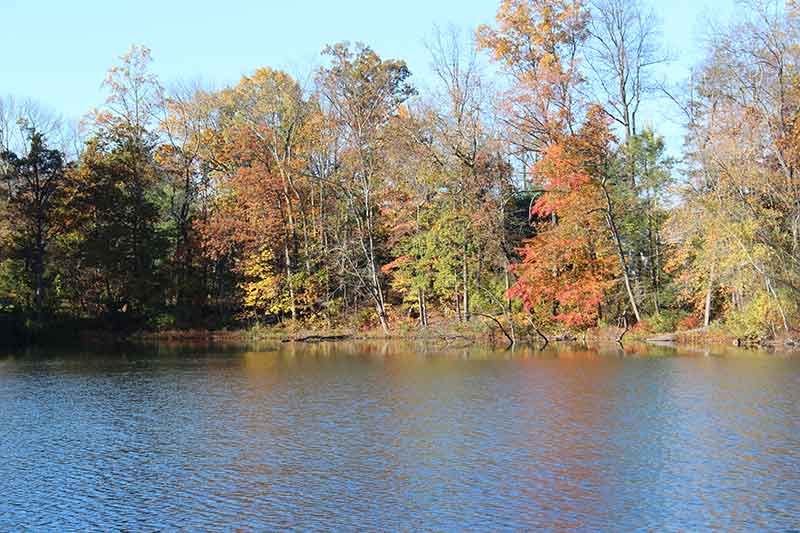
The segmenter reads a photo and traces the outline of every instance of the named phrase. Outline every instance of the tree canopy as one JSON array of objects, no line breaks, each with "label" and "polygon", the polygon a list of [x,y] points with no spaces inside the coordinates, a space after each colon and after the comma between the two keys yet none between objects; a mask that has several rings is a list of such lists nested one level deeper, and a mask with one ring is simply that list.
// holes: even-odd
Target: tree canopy
[{"label": "tree canopy", "polygon": [[[151,50],[135,45],[107,72],[105,104],[86,115],[81,142],[70,144],[57,118],[5,98],[0,106],[0,312],[36,330],[69,319],[117,329],[209,328],[257,323],[289,323],[308,327],[425,328],[436,322],[499,325],[512,337],[538,332],[563,333],[628,323],[649,332],[717,326],[738,339],[792,335],[800,325],[800,28],[796,7],[778,2],[745,2],[735,22],[715,29],[684,92],[657,77],[659,63],[667,62],[658,21],[644,3],[625,0],[500,0],[495,22],[470,33],[435,30],[428,41],[434,84],[421,91],[404,60],[382,57],[367,44],[335,43],[322,50],[323,65],[308,80],[262,65],[232,85],[213,90],[200,84],[166,83],[153,74]],[[681,154],[669,153],[654,117],[642,117],[646,103],[673,105],[685,116],[686,140]]]}]

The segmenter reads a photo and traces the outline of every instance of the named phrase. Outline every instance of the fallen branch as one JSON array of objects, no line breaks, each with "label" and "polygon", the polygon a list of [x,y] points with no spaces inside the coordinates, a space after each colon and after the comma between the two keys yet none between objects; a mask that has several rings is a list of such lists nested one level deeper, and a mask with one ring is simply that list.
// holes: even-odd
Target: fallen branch
[{"label": "fallen branch", "polygon": [[549,344],[549,340],[547,336],[544,335],[538,328],[530,317],[526,317],[531,326],[534,330],[544,342],[541,349],[543,349]]},{"label": "fallen branch", "polygon": [[479,285],[478,287],[491,299],[498,305],[504,318],[509,322],[511,329],[511,335],[505,335],[509,338],[512,345],[516,345],[516,337],[514,329],[513,318],[507,310],[503,302],[498,299],[494,294],[483,286]]},{"label": "fallen branch", "polygon": [[292,338],[292,337],[287,338],[282,340],[282,342],[310,342],[308,343],[316,342],[333,341],[353,339],[353,335],[308,335],[310,336]]},{"label": "fallen branch", "polygon": [[508,340],[509,342],[509,346],[513,346],[515,343],[514,339],[509,335],[503,326],[497,318],[493,316],[481,313],[473,313],[475,315],[490,319],[494,321],[498,326],[501,331]]}]

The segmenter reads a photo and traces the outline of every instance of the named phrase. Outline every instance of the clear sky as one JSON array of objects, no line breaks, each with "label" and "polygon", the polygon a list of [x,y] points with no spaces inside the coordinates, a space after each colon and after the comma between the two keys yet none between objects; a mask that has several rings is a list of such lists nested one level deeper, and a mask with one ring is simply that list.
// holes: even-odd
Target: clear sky
[{"label": "clear sky", "polygon": [[[428,78],[428,56],[422,41],[435,24],[473,28],[482,23],[492,23],[499,0],[407,0],[400,2],[357,0],[111,0],[0,0],[0,94],[33,99],[68,118],[77,118],[104,100],[100,85],[108,68],[134,43],[147,45],[152,51],[155,70],[164,83],[179,79],[202,79],[217,86],[237,81],[240,76],[262,66],[286,69],[295,74],[308,74],[321,60],[319,54],[324,45],[344,40],[366,42],[384,57],[406,59],[418,83]],[[679,59],[669,67],[668,76],[676,81],[686,77],[688,67],[696,57],[691,52],[705,15],[730,15],[734,0],[649,0],[662,19],[665,41]],[[651,110],[649,120],[662,122],[656,110]],[[669,138],[676,135],[665,123],[662,130]]]}]

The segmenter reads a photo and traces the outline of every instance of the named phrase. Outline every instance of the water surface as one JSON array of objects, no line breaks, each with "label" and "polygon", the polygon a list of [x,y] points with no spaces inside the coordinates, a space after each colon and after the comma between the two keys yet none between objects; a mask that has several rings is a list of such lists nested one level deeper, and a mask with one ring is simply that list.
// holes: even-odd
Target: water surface
[{"label": "water surface", "polygon": [[527,348],[510,352],[417,343],[331,343],[312,345],[126,347],[99,353],[61,350],[0,357],[0,530],[333,530],[635,530],[800,530],[800,356],[726,350],[678,351],[667,348],[553,348],[541,353]]}]

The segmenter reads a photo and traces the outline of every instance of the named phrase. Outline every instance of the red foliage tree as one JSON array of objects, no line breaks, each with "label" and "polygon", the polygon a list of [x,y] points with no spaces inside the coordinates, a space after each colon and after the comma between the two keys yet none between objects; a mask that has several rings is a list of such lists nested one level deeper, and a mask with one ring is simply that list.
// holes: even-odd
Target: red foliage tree
[{"label": "red foliage tree", "polygon": [[596,325],[606,293],[618,283],[619,261],[607,231],[604,198],[600,178],[608,159],[608,145],[611,137],[603,121],[591,113],[580,133],[564,137],[547,148],[542,157],[534,166],[534,171],[543,183],[545,191],[532,205],[531,215],[535,220],[536,236],[526,241],[521,249],[522,262],[513,268],[519,279],[509,291],[509,296],[520,299],[527,311],[553,316],[564,325],[577,328]]}]

